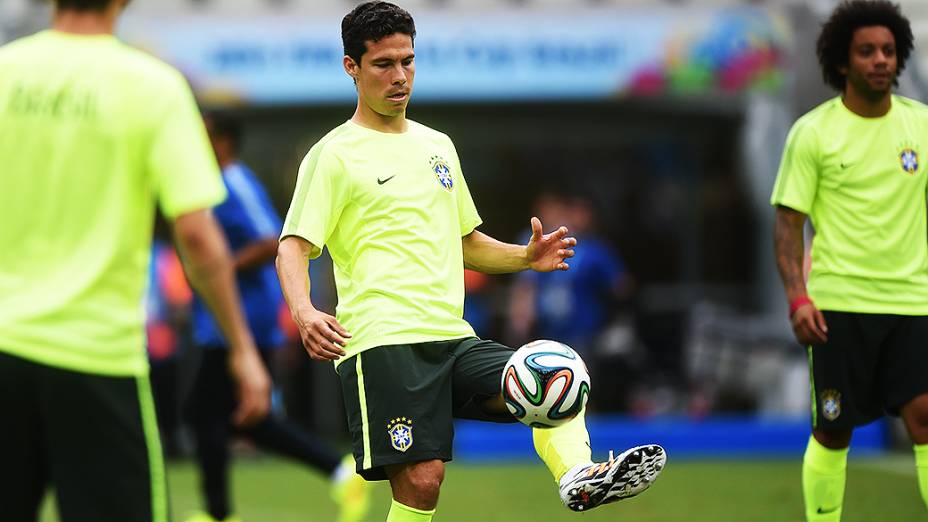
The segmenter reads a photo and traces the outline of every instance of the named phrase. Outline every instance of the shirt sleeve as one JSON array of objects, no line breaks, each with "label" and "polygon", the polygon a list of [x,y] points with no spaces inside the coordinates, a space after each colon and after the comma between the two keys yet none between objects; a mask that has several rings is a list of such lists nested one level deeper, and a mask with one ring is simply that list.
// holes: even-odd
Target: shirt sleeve
[{"label": "shirt sleeve", "polygon": [[471,195],[464,175],[460,165],[460,161],[453,143],[449,137],[448,142],[451,154],[452,164],[456,169],[454,182],[455,186],[455,194],[458,211],[461,238],[466,236],[476,229],[482,222]]},{"label": "shirt sleeve", "polygon": [[282,226],[279,216],[273,206],[267,193],[255,175],[239,164],[239,171],[226,174],[226,181],[231,197],[235,197],[239,203],[242,215],[241,220],[247,231],[248,237],[252,240],[279,236]]},{"label": "shirt sleeve", "polygon": [[334,231],[342,212],[350,197],[350,186],[348,176],[341,162],[334,153],[322,144],[317,144],[310,151],[301,163],[291,204],[284,223],[281,239],[291,235],[302,237],[313,245],[309,258],[314,259],[320,255],[324,246]]},{"label": "shirt sleeve", "polygon": [[785,206],[805,214],[809,214],[817,191],[820,169],[818,139],[813,129],[805,122],[800,120],[792,128],[787,138],[786,144],[770,202],[774,206]]},{"label": "shirt sleeve", "polygon": [[209,141],[203,122],[192,92],[184,79],[177,72],[177,77],[164,88],[159,118],[152,139],[152,145],[148,153],[148,165],[159,204],[165,216],[172,219],[184,213],[212,207],[223,201],[227,194],[221,179],[220,171]]}]

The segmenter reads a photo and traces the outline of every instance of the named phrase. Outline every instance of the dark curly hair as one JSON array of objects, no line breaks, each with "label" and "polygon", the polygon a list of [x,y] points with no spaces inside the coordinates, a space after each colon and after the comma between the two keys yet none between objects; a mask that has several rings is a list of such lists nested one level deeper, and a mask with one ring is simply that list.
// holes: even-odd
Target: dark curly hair
[{"label": "dark curly hair", "polygon": [[365,42],[370,40],[376,42],[395,33],[400,33],[408,35],[414,40],[416,33],[414,21],[410,14],[401,7],[385,1],[371,1],[360,4],[356,7],[343,18],[341,29],[344,49],[344,53],[360,65],[362,55],[367,51]]},{"label": "dark curly hair", "polygon": [[846,67],[849,63],[849,50],[855,31],[861,27],[880,26],[886,27],[893,35],[896,43],[897,75],[903,71],[914,46],[914,39],[909,20],[902,14],[898,5],[885,0],[854,0],[842,2],[824,24],[817,41],[817,54],[825,83],[839,91],[844,91],[846,84],[846,76],[839,71],[839,67]]}]

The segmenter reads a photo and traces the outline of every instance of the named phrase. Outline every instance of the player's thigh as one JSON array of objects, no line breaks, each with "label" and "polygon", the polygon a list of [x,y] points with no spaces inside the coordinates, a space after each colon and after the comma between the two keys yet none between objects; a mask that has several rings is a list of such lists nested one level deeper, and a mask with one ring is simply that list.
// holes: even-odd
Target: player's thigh
[{"label": "player's thigh", "polygon": [[40,394],[41,366],[0,352],[0,408],[4,419],[0,426],[0,502],[0,518],[14,522],[33,522],[37,517],[38,508],[46,487],[47,477],[47,464],[39,398]]},{"label": "player's thigh", "polygon": [[495,399],[500,395],[503,369],[513,353],[514,349],[494,341],[472,338],[463,341],[456,346],[453,353],[455,358],[454,372],[453,397],[456,417],[499,422],[511,422],[515,420],[502,404],[496,404]]},{"label": "player's thigh", "polygon": [[90,520],[118,520],[122,522],[160,522],[168,519],[164,469],[153,402],[147,377],[112,377],[51,369],[47,379],[48,395],[44,398],[49,438],[49,455],[51,479],[55,486],[57,500],[62,522]]},{"label": "player's thigh", "polygon": [[354,456],[358,473],[368,480],[387,480],[386,467],[392,465],[433,460],[447,461],[451,459],[453,435],[451,389],[453,361],[446,343],[419,343],[410,345],[397,345],[378,347],[367,350],[339,364],[337,369],[342,388]]},{"label": "player's thigh", "polygon": [[885,316],[827,311],[823,311],[829,328],[827,343],[809,346],[810,381],[813,399],[812,406],[813,428],[823,430],[845,430],[868,423],[883,415],[883,408],[879,386],[879,345],[889,328]]},{"label": "player's thigh", "polygon": [[918,397],[928,394],[928,316],[900,316],[896,327],[884,343],[881,365],[881,378],[886,410],[892,414],[898,415],[903,407]]}]

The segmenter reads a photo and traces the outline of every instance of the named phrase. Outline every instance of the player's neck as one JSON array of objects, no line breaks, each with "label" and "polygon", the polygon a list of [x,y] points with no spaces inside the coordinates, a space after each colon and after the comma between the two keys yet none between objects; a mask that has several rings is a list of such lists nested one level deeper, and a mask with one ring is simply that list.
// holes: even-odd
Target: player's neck
[{"label": "player's neck", "polygon": [[114,35],[116,20],[120,10],[114,5],[102,12],[92,11],[58,10],[53,16],[52,29],[57,31],[81,35]]},{"label": "player's neck", "polygon": [[877,97],[868,97],[859,92],[849,83],[842,97],[843,104],[852,112],[864,118],[878,118],[884,116],[890,111],[892,104],[892,91],[887,91],[884,95]]},{"label": "player's neck", "polygon": [[405,117],[405,112],[395,116],[388,116],[377,113],[360,102],[351,120],[351,121],[363,127],[381,132],[398,134],[406,132],[408,128],[408,123]]}]

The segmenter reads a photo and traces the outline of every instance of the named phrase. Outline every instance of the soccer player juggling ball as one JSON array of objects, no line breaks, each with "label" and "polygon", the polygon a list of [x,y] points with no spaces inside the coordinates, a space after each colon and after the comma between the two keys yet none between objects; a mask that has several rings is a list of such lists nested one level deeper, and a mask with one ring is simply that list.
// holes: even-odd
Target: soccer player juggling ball
[{"label": "soccer player juggling ball", "polygon": [[[386,2],[369,2],[357,7],[342,20],[345,71],[354,80],[359,101],[354,115],[315,144],[302,163],[278,252],[278,271],[284,293],[310,357],[335,363],[342,387],[358,472],[368,480],[390,480],[394,497],[387,521],[429,521],[436,507],[446,461],[451,460],[452,416],[512,423],[500,394],[501,373],[512,349],[477,337],[463,318],[463,267],[490,273],[566,270],[576,242],[563,227],[544,235],[539,219],[531,219],[532,237],[527,246],[504,244],[476,230],[481,221],[470,195],[454,146],[448,136],[405,118],[415,73],[413,20],[405,10]],[[536,449],[560,485],[562,501],[573,510],[582,510],[637,494],[647,488],[663,466],[665,454],[657,444],[633,448],[606,463],[593,464],[583,413],[559,428],[533,430]],[[317,257],[325,245],[333,258],[339,302],[336,318],[315,309],[309,298],[308,260]]]},{"label": "soccer player juggling ball", "polygon": [[[919,490],[928,502],[928,230],[926,226],[926,156],[928,144],[928,107],[891,93],[914,47],[910,24],[895,5],[885,1],[853,1],[840,4],[824,25],[817,41],[817,53],[826,83],[841,93],[800,118],[790,131],[771,201],[776,208],[775,243],[777,263],[788,298],[792,326],[797,340],[808,347],[812,405],[812,430],[803,461],[802,481],[808,521],[838,521],[841,515],[845,485],[847,454],[853,429],[889,413],[901,416],[915,445]],[[808,287],[803,276],[803,228],[808,216],[815,229]]]}]

